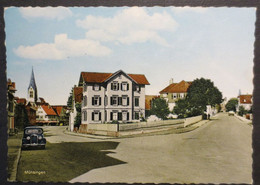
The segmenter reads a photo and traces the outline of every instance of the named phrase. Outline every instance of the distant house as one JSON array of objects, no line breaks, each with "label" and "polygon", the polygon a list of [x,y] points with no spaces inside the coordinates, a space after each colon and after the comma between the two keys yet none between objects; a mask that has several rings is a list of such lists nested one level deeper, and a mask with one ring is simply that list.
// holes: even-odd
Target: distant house
[{"label": "distant house", "polygon": [[31,125],[36,125],[36,116],[37,106],[34,106],[36,105],[32,103],[27,101],[25,98],[18,98],[17,96],[16,100],[17,104],[21,104],[24,105],[24,106],[26,110],[29,122],[28,124]]},{"label": "distant house", "polygon": [[176,103],[175,103],[177,100],[185,98],[187,95],[187,93],[188,89],[192,82],[188,81],[186,81],[182,80],[182,81],[178,83],[174,83],[173,80],[174,79],[171,79],[169,85],[162,90],[160,92],[160,97],[165,99],[168,102],[169,108],[172,111]]},{"label": "distant house", "polygon": [[70,124],[69,123],[68,107],[63,105],[53,105],[52,107],[56,113],[58,117],[59,124],[66,125]]},{"label": "distant house", "polygon": [[36,121],[37,125],[57,125],[58,123],[58,116],[56,112],[54,110],[50,105],[38,105],[38,107],[36,115]]},{"label": "distant house", "polygon": [[7,107],[8,115],[7,122],[8,134],[11,130],[11,132],[14,131],[15,127],[14,115],[15,107],[15,95],[14,97],[16,89],[15,86],[15,82],[13,82],[9,79],[8,78],[7,85]]},{"label": "distant house", "polygon": [[82,115],[82,125],[86,124],[97,123],[101,123],[117,121],[122,122],[133,122],[140,121],[141,117],[145,117],[145,85],[150,85],[146,78],[144,74],[128,74],[121,70],[114,73],[81,72],[80,76],[79,85],[83,87]]},{"label": "distant house", "polygon": [[244,95],[239,95],[238,98],[238,107],[241,106],[243,106],[246,110],[250,110],[252,107],[252,95],[248,94]]},{"label": "distant house", "polygon": [[81,103],[83,98],[83,88],[81,87],[76,87],[76,85],[73,89],[72,94],[72,103],[69,115],[69,130],[72,131],[74,130],[75,116],[76,118],[77,113],[75,105],[78,103],[82,104]]}]

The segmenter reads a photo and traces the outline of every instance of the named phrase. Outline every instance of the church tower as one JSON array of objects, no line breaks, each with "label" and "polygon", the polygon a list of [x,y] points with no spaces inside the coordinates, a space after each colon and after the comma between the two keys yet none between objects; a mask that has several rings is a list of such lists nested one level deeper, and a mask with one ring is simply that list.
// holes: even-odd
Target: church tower
[{"label": "church tower", "polygon": [[34,72],[32,67],[32,70],[30,82],[28,89],[28,101],[31,102],[36,103],[38,99],[37,88],[35,81]]}]

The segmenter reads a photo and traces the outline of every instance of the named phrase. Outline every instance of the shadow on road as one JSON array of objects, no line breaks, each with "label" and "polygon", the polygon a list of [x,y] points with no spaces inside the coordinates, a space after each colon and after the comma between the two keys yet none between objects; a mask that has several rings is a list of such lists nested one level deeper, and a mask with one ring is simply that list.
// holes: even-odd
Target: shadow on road
[{"label": "shadow on road", "polygon": [[89,171],[93,169],[110,166],[126,163],[108,156],[107,154],[112,152],[105,150],[113,150],[117,148],[119,142],[85,142],[81,143],[67,142],[65,143],[56,143],[58,144],[47,143],[45,150],[28,150],[22,151],[21,157],[18,169],[17,181],[32,181],[37,182],[41,181],[54,182],[66,182]]}]

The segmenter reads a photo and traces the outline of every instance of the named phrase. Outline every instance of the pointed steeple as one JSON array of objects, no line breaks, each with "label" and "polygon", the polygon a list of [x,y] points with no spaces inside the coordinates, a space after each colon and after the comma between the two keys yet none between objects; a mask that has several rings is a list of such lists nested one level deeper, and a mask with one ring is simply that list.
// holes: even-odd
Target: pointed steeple
[{"label": "pointed steeple", "polygon": [[38,98],[37,95],[37,88],[35,80],[33,68],[32,69],[31,77],[28,89],[28,97],[30,102],[36,102]]},{"label": "pointed steeple", "polygon": [[240,97],[241,93],[241,90],[239,89],[238,97]]}]

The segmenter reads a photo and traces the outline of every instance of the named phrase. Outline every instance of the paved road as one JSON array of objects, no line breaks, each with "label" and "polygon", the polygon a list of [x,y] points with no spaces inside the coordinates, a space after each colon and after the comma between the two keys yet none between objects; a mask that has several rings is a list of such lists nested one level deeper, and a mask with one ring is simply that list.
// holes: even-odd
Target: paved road
[{"label": "paved road", "polygon": [[[215,119],[207,123],[201,127],[191,132],[180,134],[172,134],[120,139],[116,139],[119,145],[110,156],[126,162],[125,164],[91,170],[89,172],[69,181],[71,182],[123,182],[132,183],[136,182],[145,183],[212,183],[252,183],[251,173],[252,175],[252,150],[251,143],[252,127],[232,116],[228,116],[225,114],[219,114]],[[86,138],[81,138],[86,141],[92,139]]]}]

